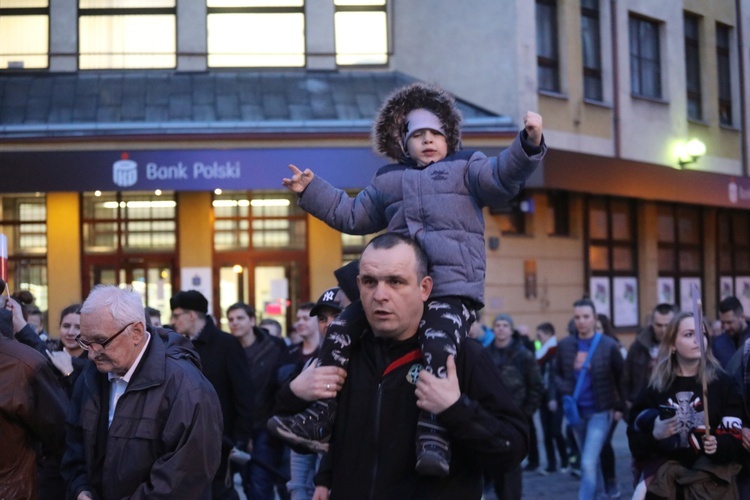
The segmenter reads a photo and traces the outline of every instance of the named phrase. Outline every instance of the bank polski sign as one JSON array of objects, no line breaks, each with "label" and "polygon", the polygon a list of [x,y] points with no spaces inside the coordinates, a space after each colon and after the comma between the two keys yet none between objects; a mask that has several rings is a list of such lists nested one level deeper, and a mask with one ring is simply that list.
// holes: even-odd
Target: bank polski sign
[{"label": "bank polski sign", "polygon": [[[181,161],[171,164],[164,164],[158,161],[149,161],[145,163],[143,178],[148,181],[187,181],[241,179],[241,166],[239,160],[215,160],[211,162],[195,161],[191,164]],[[131,158],[127,152],[123,152],[120,159],[114,162],[112,168],[112,179],[114,184],[122,189],[134,186],[139,180],[139,164]]]}]

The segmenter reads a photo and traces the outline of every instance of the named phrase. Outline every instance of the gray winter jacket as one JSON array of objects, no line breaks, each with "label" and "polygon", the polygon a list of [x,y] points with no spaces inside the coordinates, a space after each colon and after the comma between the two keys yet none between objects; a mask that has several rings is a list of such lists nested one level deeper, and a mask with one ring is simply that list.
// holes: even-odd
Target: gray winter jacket
[{"label": "gray winter jacket", "polygon": [[334,187],[316,175],[299,198],[299,206],[337,230],[350,234],[371,234],[385,229],[413,238],[423,247],[430,261],[430,274],[434,281],[432,297],[457,296],[468,298],[480,305],[484,302],[484,281],[486,268],[483,207],[500,205],[516,196],[524,183],[540,162],[547,149],[543,141],[537,153],[529,156],[524,149],[531,151],[537,149],[529,144],[521,145],[523,132],[499,156],[489,158],[480,152],[461,151],[423,168],[405,164],[391,164],[379,169],[370,185],[352,199],[345,191]]}]

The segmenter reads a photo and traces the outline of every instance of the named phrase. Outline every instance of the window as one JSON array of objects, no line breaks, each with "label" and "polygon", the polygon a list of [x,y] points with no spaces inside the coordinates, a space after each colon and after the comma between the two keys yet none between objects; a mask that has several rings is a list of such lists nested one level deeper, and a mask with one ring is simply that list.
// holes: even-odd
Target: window
[{"label": "window", "polygon": [[49,33],[49,0],[0,0],[0,69],[35,69],[48,67]]},{"label": "window", "polygon": [[581,25],[583,56],[584,90],[584,98],[602,102],[603,96],[601,57],[600,18],[598,0],[581,0]]},{"label": "window", "polygon": [[720,276],[750,276],[750,214],[743,211],[733,211],[725,210],[718,213],[718,268]]},{"label": "window", "polygon": [[176,203],[172,192],[164,192],[160,197],[150,192],[131,192],[121,193],[109,192],[98,195],[94,193],[83,193],[83,245],[84,253],[93,254],[110,254],[120,252],[130,253],[135,252],[173,252],[176,247]]},{"label": "window", "polygon": [[536,32],[538,79],[538,86],[539,90],[555,92],[560,92],[560,88],[557,17],[557,5],[555,0],[536,0]]},{"label": "window", "polygon": [[79,69],[125,69],[174,68],[176,64],[176,0],[79,0]]},{"label": "window", "polygon": [[3,195],[0,201],[0,232],[7,238],[8,262],[8,289],[12,292],[16,290],[29,290],[34,296],[36,305],[42,310],[47,310],[48,292],[47,267],[46,199],[43,195],[27,194]]},{"label": "window", "polygon": [[[635,228],[635,201],[626,199],[603,197],[592,197],[587,200],[585,212],[588,216],[586,227],[586,242],[588,254],[587,268],[590,279],[589,286],[589,294],[598,304],[603,303],[609,304],[610,310],[596,311],[607,315],[616,327],[636,326],[638,321],[637,306],[637,240]],[[614,299],[627,301],[630,305],[628,309],[632,314],[619,315],[617,309],[612,306]],[[628,297],[613,297],[622,288],[627,289]],[[595,280],[599,283],[605,281],[607,286],[594,288],[591,284]],[[609,297],[595,298],[602,293],[609,293]]]},{"label": "window", "polygon": [[547,234],[555,236],[570,236],[570,206],[569,193],[562,191],[552,191],[547,194],[548,205],[547,210]]},{"label": "window", "polygon": [[306,246],[306,214],[297,206],[295,194],[280,191],[231,192],[225,192],[220,195],[215,195],[213,202],[214,214],[214,250],[221,251],[248,249],[271,249],[304,250]]},{"label": "window", "polygon": [[629,24],[630,63],[631,77],[631,90],[634,95],[639,96],[659,99],[662,97],[660,56],[659,23],[637,17],[630,17]]},{"label": "window", "polygon": [[668,289],[673,291],[671,295],[672,301],[667,300],[667,296],[660,296],[659,301],[664,301],[683,306],[676,299],[689,294],[688,290],[683,290],[683,283],[687,283],[690,278],[701,278],[703,255],[701,224],[701,213],[699,208],[667,204],[659,204],[657,209],[658,241],[658,275],[661,280],[666,279],[671,281],[672,286]]},{"label": "window", "polygon": [[716,44],[719,100],[719,118],[720,124],[729,126],[733,125],[732,106],[731,72],[730,65],[730,27],[722,24],[717,24],[716,29]]},{"label": "window", "polygon": [[208,0],[207,33],[208,67],[301,67],[305,65],[305,31],[304,0]]},{"label": "window", "polygon": [[386,0],[334,0],[335,10],[335,29],[336,63],[340,65],[363,65],[386,64],[388,60],[388,49]]},{"label": "window", "polygon": [[703,118],[702,113],[702,103],[700,59],[699,17],[691,14],[686,13],[684,17],[685,55],[686,79],[687,103],[687,114],[689,119],[700,120]]}]

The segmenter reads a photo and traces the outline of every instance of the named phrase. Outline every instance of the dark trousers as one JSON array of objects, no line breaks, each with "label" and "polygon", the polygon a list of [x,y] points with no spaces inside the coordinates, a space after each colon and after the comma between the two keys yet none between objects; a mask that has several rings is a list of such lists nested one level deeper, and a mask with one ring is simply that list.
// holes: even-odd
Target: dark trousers
[{"label": "dark trousers", "polygon": [[522,470],[520,465],[515,468],[505,473],[495,475],[494,482],[495,493],[498,500],[520,500],[522,497]]},{"label": "dark trousers", "polygon": [[[441,378],[446,376],[446,365],[448,356],[456,354],[462,340],[466,338],[470,327],[475,319],[475,312],[473,308],[468,307],[465,301],[459,297],[439,297],[429,299],[425,304],[421,323],[418,331],[420,346],[424,356],[425,369]],[[367,326],[366,318],[360,300],[349,305],[333,323],[329,326],[321,348],[319,365],[346,367],[350,358],[353,343],[357,342]]]},{"label": "dark trousers", "polygon": [[561,405],[559,405],[553,413],[545,404],[540,407],[540,419],[544,436],[544,443],[547,461],[547,469],[552,470],[557,469],[557,463],[555,449],[556,446],[560,459],[560,466],[564,468],[568,466],[568,454],[565,439],[562,433],[562,423],[563,415]]},{"label": "dark trousers", "polygon": [[[281,500],[290,498],[285,486],[289,475],[289,465],[284,459],[284,443],[264,429],[258,429],[253,434],[253,447],[252,454],[253,460],[245,465],[240,471],[243,483],[243,489],[248,500],[264,500],[274,498],[274,488]],[[269,469],[276,470],[276,474]]]},{"label": "dark trousers", "polygon": [[529,429],[529,445],[528,462],[528,466],[533,467],[539,467],[539,455],[538,440],[535,423],[534,422],[533,415],[528,417],[527,416],[527,420]]}]

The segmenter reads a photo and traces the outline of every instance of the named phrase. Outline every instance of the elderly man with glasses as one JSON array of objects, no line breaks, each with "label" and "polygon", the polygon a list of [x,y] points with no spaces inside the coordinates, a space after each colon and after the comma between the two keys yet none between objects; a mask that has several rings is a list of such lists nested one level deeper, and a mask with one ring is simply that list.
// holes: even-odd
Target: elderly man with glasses
[{"label": "elderly man with glasses", "polygon": [[68,498],[83,499],[148,498],[211,499],[211,483],[220,461],[222,414],[215,390],[201,372],[199,359],[190,342],[175,333],[160,329],[147,329],[144,310],[138,293],[101,285],[94,288],[81,308],[81,332],[76,340],[87,352],[90,361],[77,381],[67,418],[67,449],[63,458],[62,473],[68,484]]}]

